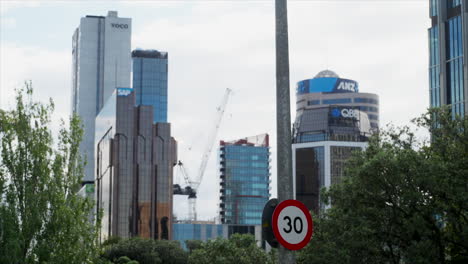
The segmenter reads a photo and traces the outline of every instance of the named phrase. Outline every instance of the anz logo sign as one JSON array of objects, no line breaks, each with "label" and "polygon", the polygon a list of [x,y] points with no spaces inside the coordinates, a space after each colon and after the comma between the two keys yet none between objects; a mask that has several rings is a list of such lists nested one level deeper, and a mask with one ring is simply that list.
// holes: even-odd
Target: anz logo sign
[{"label": "anz logo sign", "polygon": [[347,82],[343,81],[341,82],[340,82],[337,89],[340,90],[346,90],[351,92],[355,92],[355,88],[356,84],[353,82]]},{"label": "anz logo sign", "polygon": [[111,23],[111,27],[113,28],[128,29],[129,25],[128,27],[128,24],[123,24]]},{"label": "anz logo sign", "polygon": [[338,79],[337,84],[335,87],[335,92],[350,92],[354,93],[358,92],[358,86],[357,82],[351,80],[343,79]]}]

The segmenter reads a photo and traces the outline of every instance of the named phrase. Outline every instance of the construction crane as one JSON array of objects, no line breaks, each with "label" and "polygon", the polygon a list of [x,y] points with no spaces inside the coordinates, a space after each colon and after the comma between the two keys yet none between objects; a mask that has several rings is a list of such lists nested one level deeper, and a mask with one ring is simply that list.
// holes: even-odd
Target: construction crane
[{"label": "construction crane", "polygon": [[197,220],[196,205],[197,191],[202,181],[207,164],[221,123],[229,97],[232,91],[231,89],[227,88],[224,95],[221,103],[219,107],[217,107],[217,113],[215,123],[215,127],[211,130],[209,135],[207,139],[207,143],[204,150],[200,166],[198,170],[198,173],[195,179],[191,179],[188,174],[186,169],[181,161],[178,161],[178,166],[180,171],[184,178],[185,182],[188,185],[183,188],[178,184],[174,184],[173,189],[173,194],[178,195],[188,195],[189,211],[189,220],[193,221]]}]

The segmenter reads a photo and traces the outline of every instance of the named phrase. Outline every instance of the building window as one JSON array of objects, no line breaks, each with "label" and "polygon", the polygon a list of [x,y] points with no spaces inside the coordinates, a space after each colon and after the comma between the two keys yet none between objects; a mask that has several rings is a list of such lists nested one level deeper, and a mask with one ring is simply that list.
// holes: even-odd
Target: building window
[{"label": "building window", "polygon": [[437,0],[430,0],[430,16],[433,17],[438,15],[438,5]]},{"label": "building window", "polygon": [[320,104],[320,100],[312,100],[308,101],[308,103],[309,107],[311,105],[319,105]]},{"label": "building window", "polygon": [[[461,5],[461,0],[448,0],[447,3],[447,8],[454,8]],[[432,6],[432,2],[435,0],[431,0],[431,8]]]},{"label": "building window", "polygon": [[430,64],[429,73],[430,95],[430,103],[431,107],[440,107],[441,103],[440,94],[440,72],[439,39],[438,35],[439,33],[438,26],[435,26],[429,29],[429,46]]},{"label": "building window", "polygon": [[326,99],[322,100],[322,104],[338,104],[351,103],[351,99],[349,98],[341,98],[337,99]]},{"label": "building window", "polygon": [[447,51],[447,63],[446,67],[447,71],[447,104],[452,104],[452,112],[453,116],[458,115],[464,115],[464,97],[463,62],[463,47],[462,30],[461,15],[448,20],[446,24]]},{"label": "building window", "polygon": [[357,97],[359,98],[354,98],[354,103],[365,103],[374,104],[378,104],[378,100],[370,98],[361,98]]}]

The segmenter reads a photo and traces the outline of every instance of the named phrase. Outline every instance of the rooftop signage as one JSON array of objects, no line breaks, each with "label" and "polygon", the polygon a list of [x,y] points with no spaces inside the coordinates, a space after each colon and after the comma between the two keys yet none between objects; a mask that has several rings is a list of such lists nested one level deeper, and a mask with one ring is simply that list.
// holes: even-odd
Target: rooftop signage
[{"label": "rooftop signage", "polygon": [[133,90],[132,88],[117,88],[117,96],[128,96]]},{"label": "rooftop signage", "polygon": [[128,27],[128,24],[121,24],[115,23],[111,23],[111,27],[113,28],[128,29],[129,25]]},{"label": "rooftop signage", "polygon": [[319,93],[321,92],[326,93],[358,93],[358,82],[353,80],[331,77],[325,77],[323,78],[317,78],[304,80],[297,83],[297,87],[296,94]]}]

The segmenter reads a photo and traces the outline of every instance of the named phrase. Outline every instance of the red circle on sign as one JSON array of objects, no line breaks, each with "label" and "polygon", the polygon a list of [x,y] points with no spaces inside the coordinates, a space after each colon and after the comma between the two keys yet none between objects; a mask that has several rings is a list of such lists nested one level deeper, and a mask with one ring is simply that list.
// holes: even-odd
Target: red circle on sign
[{"label": "red circle on sign", "polygon": [[[296,200],[285,200],[278,205],[275,209],[272,218],[272,228],[275,236],[278,241],[282,245],[286,248],[290,250],[297,250],[301,249],[307,245],[310,240],[312,236],[313,230],[313,224],[311,215],[306,206],[302,203]],[[290,206],[296,207],[302,211],[306,217],[308,229],[306,234],[303,240],[296,244],[292,244],[288,242],[281,236],[278,225],[278,219],[280,214],[282,210]]]}]

